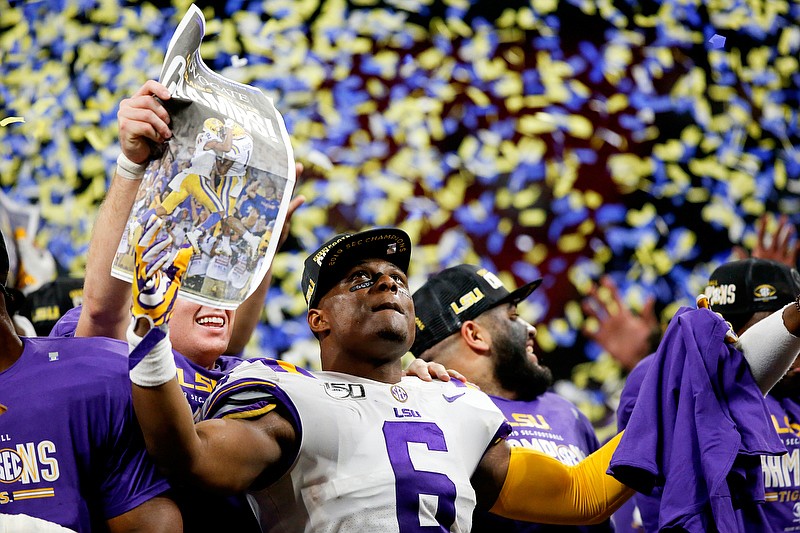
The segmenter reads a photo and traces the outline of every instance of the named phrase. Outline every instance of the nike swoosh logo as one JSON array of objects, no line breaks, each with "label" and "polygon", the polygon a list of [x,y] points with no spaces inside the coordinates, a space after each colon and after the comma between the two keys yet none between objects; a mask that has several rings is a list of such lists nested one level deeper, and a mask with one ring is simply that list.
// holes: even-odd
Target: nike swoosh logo
[{"label": "nike swoosh logo", "polygon": [[445,400],[450,403],[454,402],[456,400],[467,393],[463,392],[462,393],[452,396],[442,395]]}]

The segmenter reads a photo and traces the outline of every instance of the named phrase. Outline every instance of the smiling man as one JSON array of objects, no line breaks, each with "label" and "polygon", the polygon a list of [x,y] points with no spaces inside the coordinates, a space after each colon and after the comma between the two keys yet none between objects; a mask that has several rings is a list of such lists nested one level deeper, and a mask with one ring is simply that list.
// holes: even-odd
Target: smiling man
[{"label": "smiling man", "polygon": [[[264,531],[470,531],[475,506],[512,518],[554,523],[595,523],[605,520],[632,492],[604,473],[617,440],[575,466],[566,466],[547,455],[519,447],[511,448],[504,439],[510,430],[504,416],[483,392],[459,382],[428,382],[403,377],[401,361],[415,338],[415,310],[406,279],[412,245],[407,234],[392,227],[336,236],[307,258],[301,284],[308,304],[307,322],[320,343],[323,372],[310,373],[283,362],[259,360],[244,363],[221,381],[203,408],[203,421],[194,424],[183,403],[170,352],[168,316],[136,312],[129,334],[134,402],[151,453],[166,469],[192,483],[223,492],[249,491],[258,503]],[[134,283],[134,301],[140,298],[136,287],[151,287],[154,294],[173,294],[182,274],[180,268],[154,273],[146,284]],[[148,248],[137,247],[137,272],[147,272],[141,265]]]}]

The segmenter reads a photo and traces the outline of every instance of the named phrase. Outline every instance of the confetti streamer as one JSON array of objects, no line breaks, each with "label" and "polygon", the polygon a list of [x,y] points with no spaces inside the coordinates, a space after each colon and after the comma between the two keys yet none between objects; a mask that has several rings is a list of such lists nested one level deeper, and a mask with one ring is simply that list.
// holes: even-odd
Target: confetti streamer
[{"label": "confetti streamer", "polygon": [[23,117],[11,116],[13,117],[8,117],[1,119],[0,120],[0,127],[4,127],[10,124],[17,123],[25,123],[25,119]]}]

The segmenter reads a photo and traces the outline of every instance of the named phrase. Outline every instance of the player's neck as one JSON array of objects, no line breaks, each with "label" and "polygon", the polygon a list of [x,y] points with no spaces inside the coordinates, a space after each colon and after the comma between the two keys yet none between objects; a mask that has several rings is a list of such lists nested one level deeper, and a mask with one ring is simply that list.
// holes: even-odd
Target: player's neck
[{"label": "player's neck", "polygon": [[479,380],[474,382],[480,389],[480,390],[489,395],[509,400],[516,400],[518,397],[517,392],[503,388],[496,380]]},{"label": "player's neck", "polygon": [[354,357],[341,353],[336,355],[330,354],[323,355],[322,360],[322,369],[326,371],[338,372],[386,383],[396,383],[400,381],[403,375],[402,366],[400,359],[387,361],[383,359],[370,359]]}]

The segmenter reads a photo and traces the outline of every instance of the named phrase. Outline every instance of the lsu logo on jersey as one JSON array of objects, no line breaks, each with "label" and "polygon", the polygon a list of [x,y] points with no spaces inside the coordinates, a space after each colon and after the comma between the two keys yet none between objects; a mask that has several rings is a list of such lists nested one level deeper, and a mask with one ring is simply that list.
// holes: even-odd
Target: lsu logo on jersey
[{"label": "lsu logo on jersey", "polygon": [[58,462],[55,457],[56,447],[52,441],[46,440],[37,443],[33,442],[18,444],[14,447],[0,448],[0,483],[9,484],[18,482],[25,484],[44,482],[52,482],[58,479],[60,475]]},{"label": "lsu logo on jersey", "polygon": [[208,393],[212,392],[217,382],[217,381],[204,375],[195,371],[194,380],[191,382],[187,380],[183,369],[179,368],[177,370],[177,376],[179,384],[183,389],[191,389]]}]

